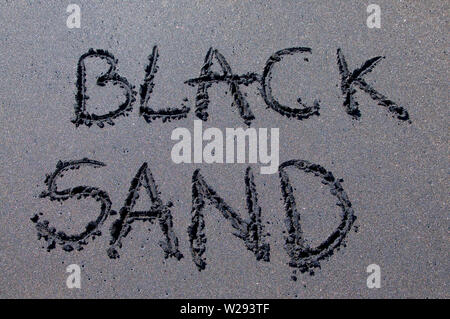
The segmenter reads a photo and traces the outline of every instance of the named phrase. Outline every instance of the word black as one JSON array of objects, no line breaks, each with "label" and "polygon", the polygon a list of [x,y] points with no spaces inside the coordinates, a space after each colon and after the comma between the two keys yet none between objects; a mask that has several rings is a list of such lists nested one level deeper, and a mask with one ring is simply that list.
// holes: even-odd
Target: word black
[{"label": "word black", "polygon": [[[283,116],[300,120],[319,115],[320,104],[317,98],[312,105],[308,106],[298,97],[299,108],[292,108],[281,104],[273,97],[271,85],[272,69],[275,64],[281,61],[284,56],[296,54],[312,54],[312,49],[305,47],[294,47],[277,51],[267,61],[262,74],[248,73],[241,75],[234,74],[230,66],[223,55],[216,49],[210,48],[206,55],[199,77],[188,80],[184,83],[198,88],[195,101],[195,114],[200,119],[206,121],[208,117],[209,96],[208,91],[212,84],[219,83],[227,83],[233,99],[232,105],[237,108],[241,117],[247,125],[255,118],[245,97],[240,88],[241,84],[247,86],[254,83],[259,84],[259,90],[267,106]],[[136,93],[133,86],[123,77],[116,72],[118,61],[112,54],[104,50],[97,50],[91,49],[80,57],[77,70],[77,90],[75,112],[75,116],[72,122],[77,126],[84,124],[88,126],[95,124],[102,128],[105,124],[114,125],[114,119],[127,114],[132,111]],[[363,79],[384,57],[379,56],[368,60],[360,67],[350,72],[346,61],[341,49],[337,49],[337,62],[341,76],[341,89],[344,100],[343,105],[347,113],[357,120],[361,115],[354,95],[356,86],[369,94],[371,98],[400,120],[405,121],[410,119],[407,111],[377,91]],[[109,82],[121,87],[126,98],[124,102],[116,109],[105,114],[99,115],[87,112],[86,102],[89,98],[86,93],[86,69],[85,62],[86,58],[98,58],[106,60],[109,66],[108,71],[97,78],[97,86],[104,86]],[[149,63],[145,70],[144,82],[140,88],[140,113],[148,123],[158,118],[164,121],[184,119],[191,110],[186,104],[179,108],[171,107],[156,110],[150,106],[150,98],[155,85],[155,78],[158,68],[157,64],[159,56],[157,45],[153,49],[149,59]],[[213,61],[217,61],[222,73],[212,72]],[[304,57],[304,61],[308,63],[309,59]]]}]

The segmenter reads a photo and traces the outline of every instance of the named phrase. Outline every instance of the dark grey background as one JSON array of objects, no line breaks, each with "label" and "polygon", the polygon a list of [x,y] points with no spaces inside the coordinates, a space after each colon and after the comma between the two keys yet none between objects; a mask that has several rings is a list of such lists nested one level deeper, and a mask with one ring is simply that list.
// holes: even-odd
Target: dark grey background
[{"label": "dark grey background", "polygon": [[[448,174],[448,1],[375,1],[382,9],[382,29],[369,29],[366,25],[368,1],[72,1],[82,7],[81,29],[68,29],[66,25],[68,1],[2,1],[0,8],[0,72],[2,76],[0,120],[0,297],[137,297],[141,298],[214,297],[332,298],[353,297],[449,297]],[[321,99],[321,116],[302,121],[290,120],[267,108],[254,85],[244,89],[256,118],[251,127],[280,127],[280,161],[303,159],[322,165],[344,181],[343,185],[354,205],[359,231],[348,234],[347,246],[325,261],[315,275],[300,274],[297,282],[290,280],[291,270],[287,265],[288,257],[283,248],[284,213],[277,174],[260,176],[258,164],[254,171],[264,220],[270,222],[271,263],[257,262],[240,240],[231,235],[231,227],[214,208],[206,212],[207,252],[208,269],[199,273],[191,260],[186,229],[190,222],[192,172],[200,167],[204,177],[229,204],[245,216],[244,178],[245,164],[209,165],[173,164],[170,158],[172,130],[177,127],[193,128],[194,112],[186,119],[164,124],[158,120],[148,125],[139,114],[137,101],[130,117],[117,119],[115,127],[75,127],[70,121],[73,114],[77,59],[91,47],[110,50],[119,61],[119,73],[138,87],[142,83],[148,54],[156,43],[160,50],[159,70],[151,103],[156,108],[180,105],[185,95],[193,107],[196,89],[182,84],[185,80],[198,76],[208,47],[215,47],[225,56],[236,73],[261,72],[268,57],[279,49],[295,46],[309,46],[314,51],[307,65],[295,56],[284,59],[274,72],[274,91],[281,101],[292,105],[298,96],[310,103],[316,98]],[[174,228],[180,240],[180,248],[185,257],[181,261],[165,260],[157,243],[162,233],[157,225],[135,223],[133,232],[126,238],[118,260],[108,259],[109,226],[117,216],[109,217],[102,229],[104,234],[80,252],[66,253],[59,248],[47,253],[29,218],[39,211],[61,229],[78,233],[99,211],[96,202],[70,200],[61,205],[37,197],[44,188],[45,173],[53,172],[58,160],[80,159],[84,157],[105,162],[108,166],[97,170],[86,168],[66,175],[57,185],[61,188],[91,184],[106,190],[113,201],[113,209],[119,210],[124,201],[132,178],[144,161],[148,162],[165,201],[173,200]],[[387,56],[366,78],[375,88],[409,111],[413,124],[400,123],[362,92],[356,93],[363,117],[357,122],[344,112],[339,86],[340,78],[336,62],[336,49],[341,47],[352,71],[370,58],[380,55]],[[292,170],[292,177],[305,232],[312,244],[322,241],[337,225],[338,210],[327,190],[313,177]],[[210,118],[203,127],[245,127],[238,113],[230,107],[231,99],[225,84],[211,87]],[[123,97],[116,88],[101,88],[93,86],[94,76],[104,70],[105,64],[93,62],[88,66],[89,103],[101,105],[96,112],[110,109]],[[82,266],[82,289],[69,290],[66,286],[66,266],[73,263]],[[373,262],[381,266],[382,288],[368,290],[366,267]]]}]

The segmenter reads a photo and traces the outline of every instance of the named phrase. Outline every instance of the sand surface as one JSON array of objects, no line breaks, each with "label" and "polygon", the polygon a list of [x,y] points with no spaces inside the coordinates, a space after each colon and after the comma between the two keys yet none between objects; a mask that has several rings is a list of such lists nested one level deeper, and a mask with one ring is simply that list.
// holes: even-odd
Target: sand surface
[{"label": "sand surface", "polygon": [[[448,18],[449,8],[447,1],[376,1],[383,13],[380,30],[366,27],[366,1],[102,1],[77,1],[81,8],[81,29],[67,29],[66,1],[0,1],[0,72],[3,78],[0,99],[0,297],[127,298],[313,298],[449,297],[448,130],[449,108]],[[200,273],[191,258],[188,230],[191,220],[193,171],[199,169],[205,181],[242,217],[247,218],[244,175],[248,164],[174,164],[171,159],[171,132],[179,126],[193,130],[196,89],[183,82],[198,76],[210,46],[224,55],[235,74],[262,73],[267,59],[279,49],[308,46],[312,51],[306,63],[301,55],[288,56],[273,69],[272,92],[282,104],[294,106],[299,95],[307,105],[320,99],[320,115],[301,120],[287,118],[267,107],[255,83],[241,87],[255,118],[250,127],[280,129],[280,162],[297,159],[319,164],[342,182],[357,218],[339,250],[313,270],[315,274],[297,272],[295,282],[284,245],[287,233],[279,174],[260,175],[258,165],[252,165],[262,220],[270,248],[270,262],[258,261],[242,240],[232,235],[232,226],[213,206],[204,208],[207,268]],[[158,223],[134,221],[132,231],[122,241],[119,259],[108,258],[110,227],[119,215],[109,216],[100,228],[101,236],[88,240],[82,251],[65,252],[60,245],[48,252],[46,240],[38,240],[35,225],[30,219],[35,215],[68,234],[79,234],[100,212],[99,204],[91,199],[70,199],[59,203],[38,196],[47,189],[45,176],[55,171],[58,161],[78,160],[87,158],[107,164],[99,168],[85,167],[67,172],[57,183],[60,190],[83,184],[106,191],[116,212],[123,206],[132,180],[144,162],[148,163],[164,203],[172,201],[173,230],[184,258],[166,258],[158,243],[165,237]],[[187,106],[192,109],[185,118],[164,123],[160,118],[148,123],[139,114],[139,93],[128,116],[114,119],[115,126],[73,125],[78,59],[91,48],[107,50],[118,60],[116,71],[138,89],[144,81],[148,57],[156,44],[159,50],[158,70],[150,103],[154,109]],[[340,222],[340,210],[326,185],[313,175],[291,168],[289,173],[305,239],[313,248],[325,240]],[[359,88],[355,94],[361,115],[357,120],[346,113],[336,55],[340,47],[351,72],[373,57],[385,56],[363,80],[409,112],[410,122],[397,119]],[[87,110],[100,114],[110,111],[125,100],[118,86],[96,87],[95,79],[108,65],[96,58],[86,62]],[[228,84],[218,83],[209,88],[209,117],[203,127],[232,128],[247,127],[233,103]],[[67,265],[80,264],[82,289],[66,288]],[[381,267],[381,289],[368,289],[366,267],[375,263]],[[134,210],[148,210],[149,201],[143,192]]]}]

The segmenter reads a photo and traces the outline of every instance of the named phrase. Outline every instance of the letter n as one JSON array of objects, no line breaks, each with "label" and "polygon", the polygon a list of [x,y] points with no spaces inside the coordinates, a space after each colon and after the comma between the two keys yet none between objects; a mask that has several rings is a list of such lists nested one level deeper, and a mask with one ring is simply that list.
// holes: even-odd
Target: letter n
[{"label": "letter n", "polygon": [[232,227],[237,231],[232,234],[244,240],[247,249],[253,252],[258,260],[270,261],[270,245],[264,241],[266,235],[261,221],[261,209],[258,204],[257,195],[253,174],[249,166],[246,171],[245,180],[246,189],[247,207],[250,219],[245,220],[228,205],[225,202],[205,181],[197,169],[194,173],[192,180],[192,223],[188,230],[193,261],[200,271],[206,268],[206,261],[203,255],[206,249],[206,242],[205,225],[203,212],[206,200],[216,207],[224,217],[230,221]]}]

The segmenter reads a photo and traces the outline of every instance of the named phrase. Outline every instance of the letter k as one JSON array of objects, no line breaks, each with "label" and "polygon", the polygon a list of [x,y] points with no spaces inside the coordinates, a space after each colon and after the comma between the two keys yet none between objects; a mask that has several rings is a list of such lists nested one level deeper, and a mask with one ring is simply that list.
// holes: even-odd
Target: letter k
[{"label": "letter k", "polygon": [[355,84],[362,90],[369,94],[372,99],[378,102],[378,105],[386,107],[388,111],[398,118],[399,120],[406,121],[410,119],[407,110],[390,100],[385,96],[377,91],[363,79],[363,76],[371,72],[374,68],[384,57],[380,56],[367,60],[361,67],[356,69],[351,73],[349,72],[347,63],[341,49],[337,49],[337,61],[341,78],[341,90],[344,97],[344,105],[347,113],[357,119],[361,116],[356,99],[354,95],[355,92],[354,85]]}]

